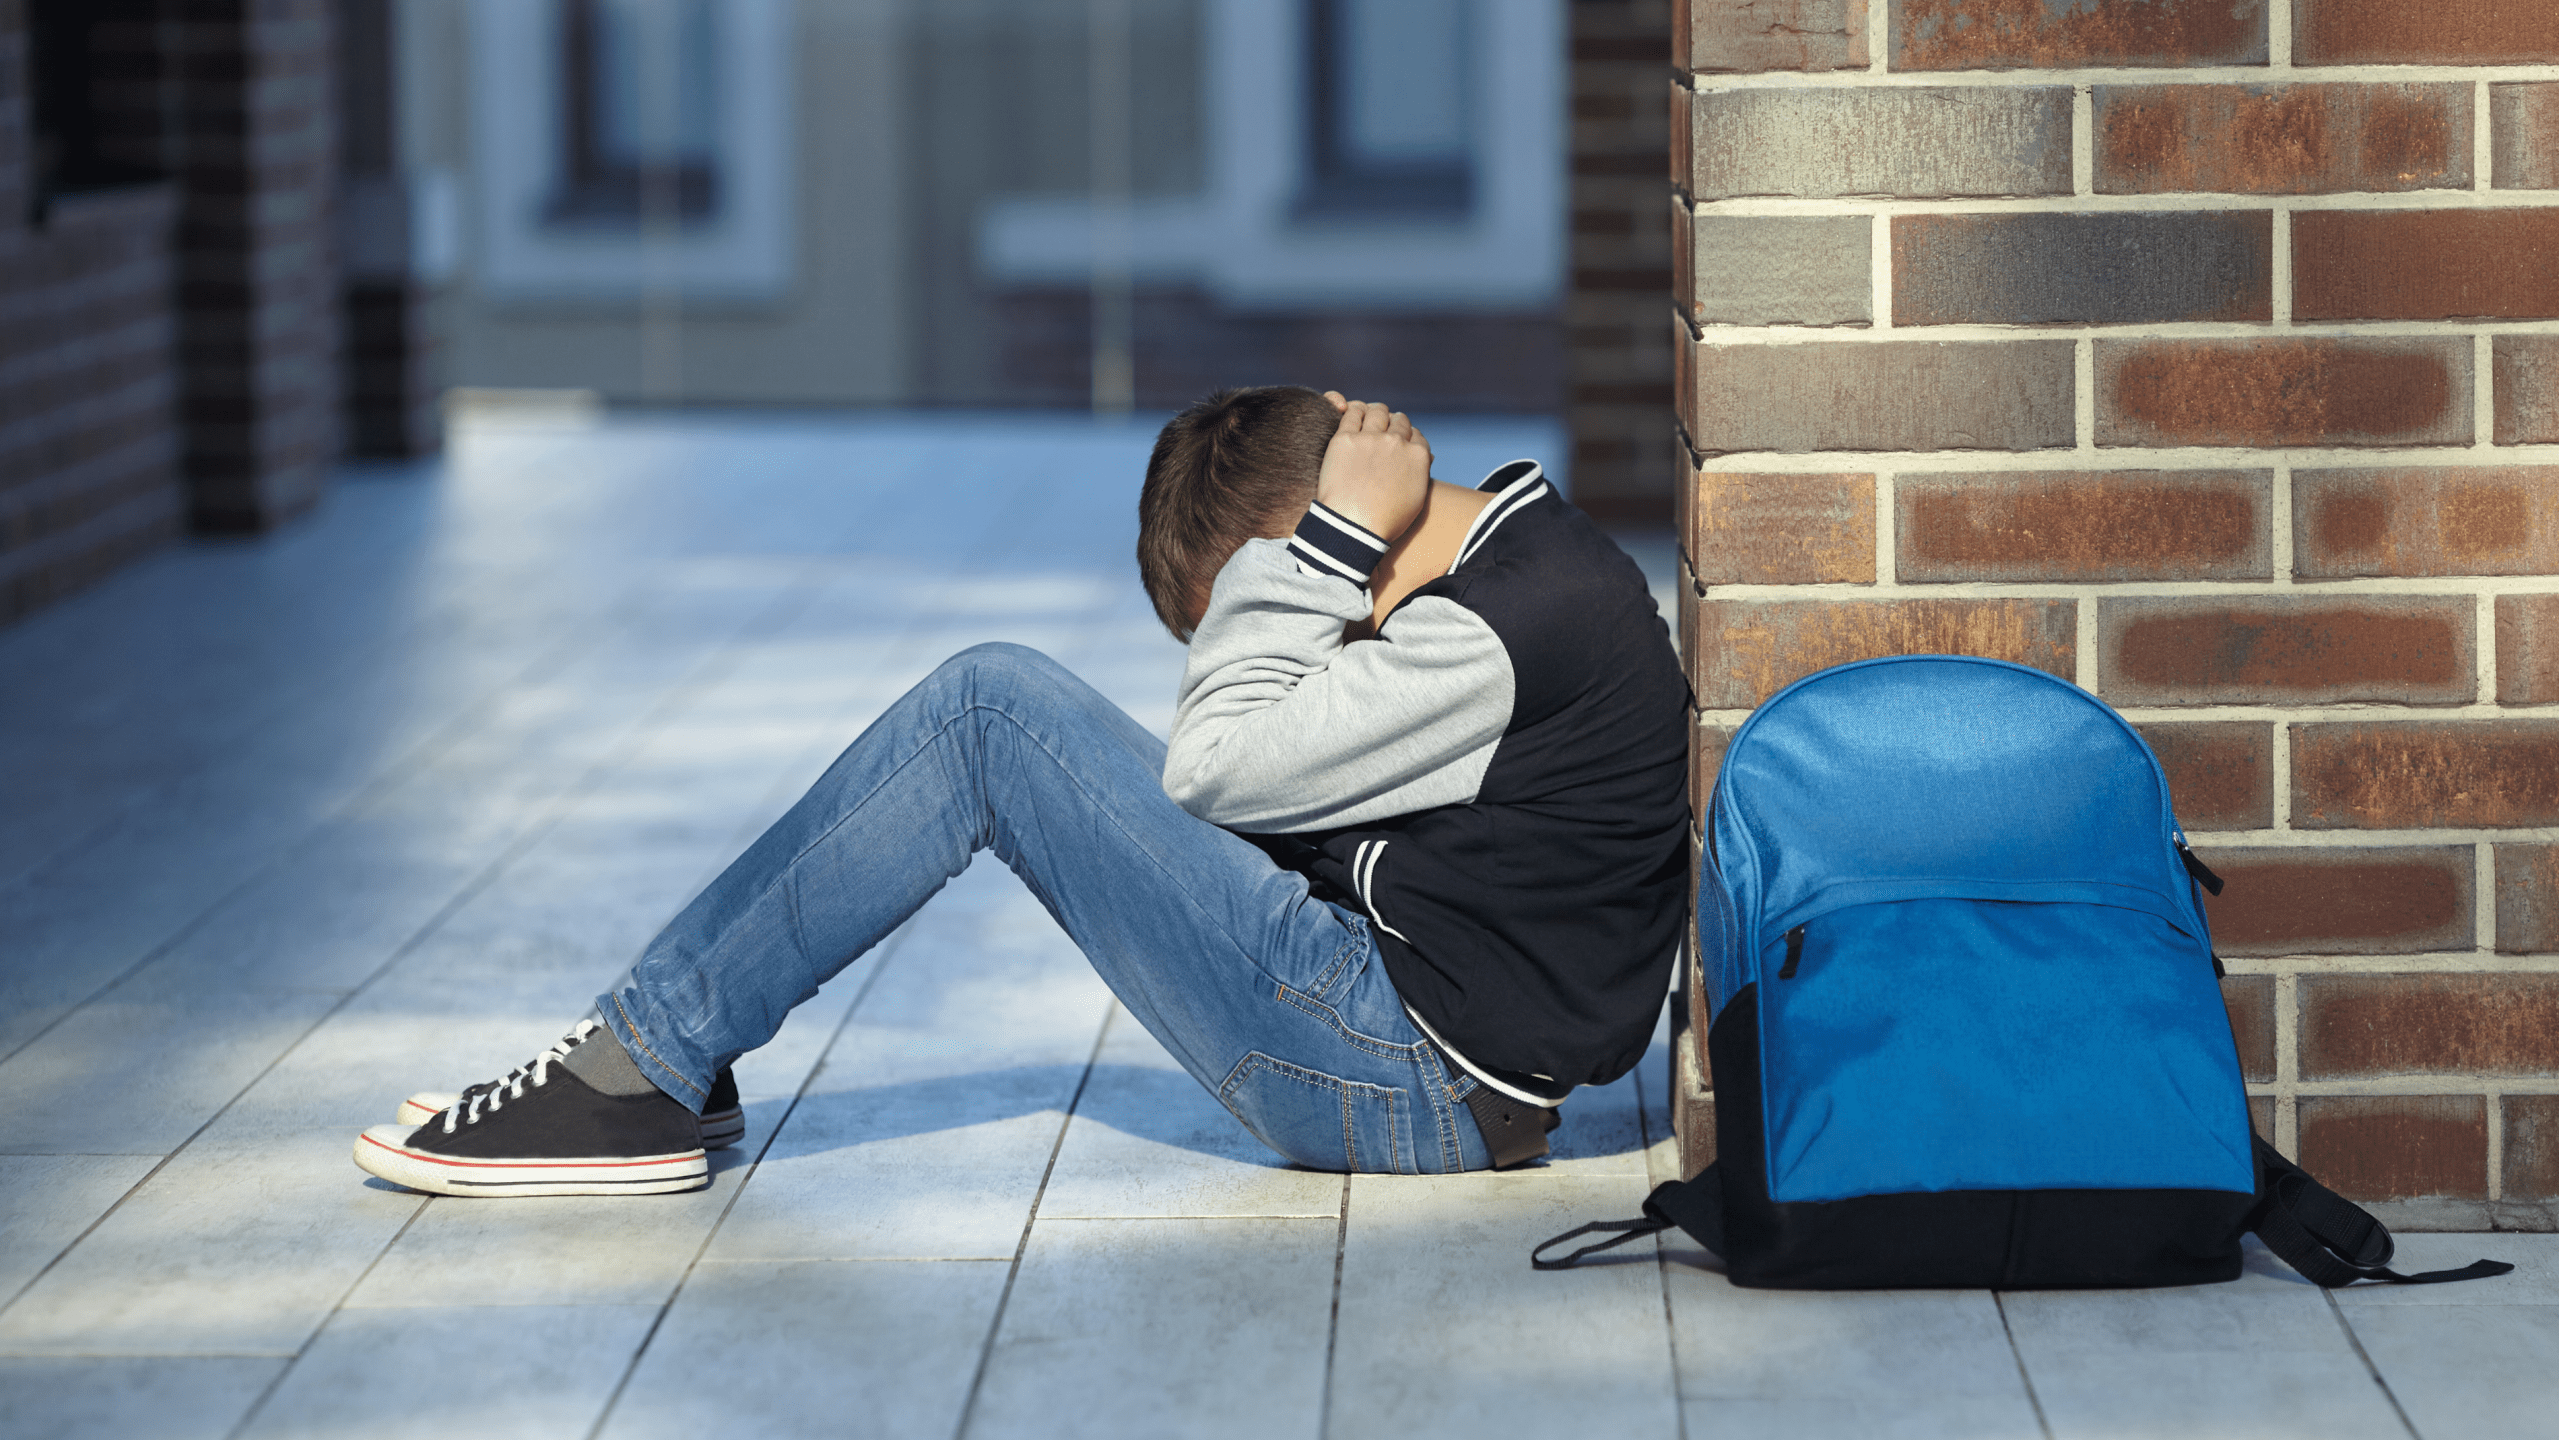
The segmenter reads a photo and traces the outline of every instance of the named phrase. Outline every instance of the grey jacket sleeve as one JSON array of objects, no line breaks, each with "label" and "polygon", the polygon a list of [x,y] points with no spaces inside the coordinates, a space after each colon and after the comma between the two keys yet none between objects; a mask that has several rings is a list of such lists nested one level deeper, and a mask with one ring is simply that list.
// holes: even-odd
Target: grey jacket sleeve
[{"label": "grey jacket sleeve", "polygon": [[1343,628],[1368,614],[1372,602],[1362,583],[1301,556],[1301,542],[1247,541],[1221,572],[1190,646],[1162,778],[1167,793],[1193,815],[1230,828],[1274,834],[1346,827],[1474,798],[1511,714],[1515,683],[1507,650],[1482,618],[1445,597],[1419,597],[1398,608],[1379,638],[1344,645]]}]

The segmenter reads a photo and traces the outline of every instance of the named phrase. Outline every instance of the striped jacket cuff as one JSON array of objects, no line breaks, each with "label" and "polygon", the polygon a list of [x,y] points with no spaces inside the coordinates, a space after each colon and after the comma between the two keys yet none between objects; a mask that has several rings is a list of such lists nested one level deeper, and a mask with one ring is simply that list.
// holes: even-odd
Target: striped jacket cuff
[{"label": "striped jacket cuff", "polygon": [[1305,573],[1336,576],[1364,588],[1389,545],[1387,541],[1319,503],[1311,504],[1289,543],[1289,552]]}]

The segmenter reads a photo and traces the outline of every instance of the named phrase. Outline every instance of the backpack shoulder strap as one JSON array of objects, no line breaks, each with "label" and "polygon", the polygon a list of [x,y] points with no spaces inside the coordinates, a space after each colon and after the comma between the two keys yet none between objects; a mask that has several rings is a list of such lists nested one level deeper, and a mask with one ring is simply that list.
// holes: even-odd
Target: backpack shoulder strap
[{"label": "backpack shoulder strap", "polygon": [[2335,1289],[2366,1279],[2401,1284],[2431,1284],[2483,1278],[2511,1272],[2513,1264],[2482,1259],[2459,1269],[2403,1274],[2387,1268],[2396,1246],[2387,1228],[2368,1212],[2324,1186],[2262,1139],[2252,1137],[2261,1180],[2261,1197],[2248,1226],[2279,1257],[2316,1284]]},{"label": "backpack shoulder strap", "polygon": [[[1532,1251],[1532,1268],[1543,1270],[1568,1269],[1587,1256],[1676,1226],[1719,1256],[1724,1246],[1724,1199],[1719,1166],[1711,1165],[1687,1182],[1667,1182],[1655,1188],[1647,1198],[1640,1219],[1589,1223],[1543,1242]],[[1582,1247],[1557,1259],[1543,1258],[1549,1249],[1591,1233],[1614,1236]]]}]

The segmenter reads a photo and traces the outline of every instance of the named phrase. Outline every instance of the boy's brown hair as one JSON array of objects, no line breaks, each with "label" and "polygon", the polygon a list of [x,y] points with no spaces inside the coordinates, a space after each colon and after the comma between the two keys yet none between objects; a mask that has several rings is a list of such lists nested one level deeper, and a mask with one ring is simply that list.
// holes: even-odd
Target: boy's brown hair
[{"label": "boy's brown hair", "polygon": [[1298,386],[1261,386],[1223,389],[1189,406],[1162,427],[1150,458],[1139,503],[1140,531],[1136,554],[1142,583],[1160,618],[1175,638],[1187,644],[1218,573],[1247,539],[1286,537],[1314,494],[1327,446],[1340,426],[1339,412],[1320,393]]}]

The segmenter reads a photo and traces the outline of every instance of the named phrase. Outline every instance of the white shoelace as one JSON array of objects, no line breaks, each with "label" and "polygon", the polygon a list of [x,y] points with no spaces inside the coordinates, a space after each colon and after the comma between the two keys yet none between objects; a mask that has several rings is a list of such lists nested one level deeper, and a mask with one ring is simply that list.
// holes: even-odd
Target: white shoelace
[{"label": "white shoelace", "polygon": [[522,1098],[527,1082],[538,1088],[547,1083],[547,1071],[552,1062],[565,1062],[568,1052],[602,1029],[593,1019],[582,1019],[566,1034],[528,1064],[516,1067],[497,1080],[468,1088],[454,1105],[443,1111],[443,1134],[454,1134],[458,1124],[477,1124],[484,1110],[491,1113],[503,1108],[505,1098]]}]

